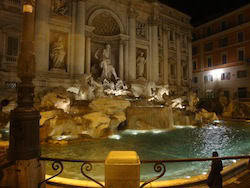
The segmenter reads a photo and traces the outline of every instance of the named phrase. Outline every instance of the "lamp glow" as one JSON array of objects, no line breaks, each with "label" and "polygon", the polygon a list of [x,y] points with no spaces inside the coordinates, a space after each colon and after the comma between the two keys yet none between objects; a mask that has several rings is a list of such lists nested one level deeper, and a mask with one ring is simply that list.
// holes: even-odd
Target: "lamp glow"
[{"label": "lamp glow", "polygon": [[26,5],[23,5],[23,12],[26,13],[32,13],[33,11],[33,6],[28,4],[24,4]]}]

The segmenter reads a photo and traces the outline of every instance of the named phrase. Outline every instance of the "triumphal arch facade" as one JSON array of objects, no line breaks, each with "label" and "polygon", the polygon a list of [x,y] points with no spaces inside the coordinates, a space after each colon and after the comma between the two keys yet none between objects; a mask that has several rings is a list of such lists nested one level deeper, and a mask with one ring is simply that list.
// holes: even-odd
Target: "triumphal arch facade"
[{"label": "triumphal arch facade", "polygon": [[[183,13],[161,3],[155,0],[37,0],[35,19],[35,41],[36,64],[37,76],[34,82],[39,91],[44,88],[61,85],[67,87],[75,83],[75,81],[81,74],[91,73],[94,77],[99,78],[105,75],[110,75],[130,83],[138,83],[143,84],[152,81],[160,85],[164,85],[168,84],[173,92],[186,91],[191,83],[192,75],[191,30],[190,17]],[[22,27],[21,0],[12,1],[8,0],[3,0],[0,5],[0,14],[2,15],[0,19],[0,67],[1,87],[14,87],[18,80],[16,76],[16,71],[17,59],[20,47]]]}]

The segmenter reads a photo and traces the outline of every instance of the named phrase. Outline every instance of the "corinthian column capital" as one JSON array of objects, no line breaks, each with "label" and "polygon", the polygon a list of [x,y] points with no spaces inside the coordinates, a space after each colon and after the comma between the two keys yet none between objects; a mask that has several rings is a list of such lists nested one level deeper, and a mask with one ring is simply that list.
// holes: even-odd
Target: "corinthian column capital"
[{"label": "corinthian column capital", "polygon": [[129,18],[136,18],[138,16],[138,12],[133,8],[131,6],[128,10],[128,14]]},{"label": "corinthian column capital", "polygon": [[158,26],[160,22],[159,23],[159,19],[160,18],[156,17],[153,16],[149,18],[149,24],[153,26]]}]

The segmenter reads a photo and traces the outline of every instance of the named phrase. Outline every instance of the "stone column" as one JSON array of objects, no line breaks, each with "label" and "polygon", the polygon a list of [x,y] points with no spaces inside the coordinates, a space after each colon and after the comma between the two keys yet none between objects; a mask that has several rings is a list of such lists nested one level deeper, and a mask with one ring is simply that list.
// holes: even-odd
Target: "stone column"
[{"label": "stone column", "polygon": [[85,1],[87,0],[77,0],[76,15],[76,22],[75,27],[76,25],[75,32],[75,52],[74,57],[75,55],[74,62],[74,73],[77,75],[82,74],[84,73],[85,57],[85,11],[86,13],[85,6]]},{"label": "stone column", "polygon": [[119,43],[119,75],[120,79],[122,79],[123,81],[124,77],[124,46],[125,42],[121,40]]},{"label": "stone column", "polygon": [[86,39],[86,60],[85,73],[90,73],[91,69],[91,40],[92,34],[91,32],[87,32],[85,33]]},{"label": "stone column", "polygon": [[128,59],[129,61],[128,53],[129,49],[128,51],[128,45],[129,47],[128,42],[127,40],[125,43],[125,47],[124,45],[125,49],[125,53],[124,56],[125,54],[124,60],[125,58],[124,70],[125,68],[125,74],[124,72],[125,76],[124,74],[125,78],[125,81],[128,81],[129,79],[129,64]]},{"label": "stone column", "polygon": [[36,57],[35,55],[36,61],[36,65],[37,73],[43,73],[47,71],[48,71],[49,65],[49,42],[50,36],[49,21],[49,17],[51,0],[37,0],[37,7],[35,17],[35,49]]},{"label": "stone column", "polygon": [[188,64],[189,78],[189,83],[193,83],[191,82],[192,80],[192,73],[193,69],[192,56],[192,41],[191,37],[188,37],[188,41],[187,39],[188,45]]},{"label": "stone column", "polygon": [[137,13],[133,8],[130,8],[128,13],[129,15],[129,42],[128,65],[129,70],[128,75],[128,77],[129,81],[137,79],[136,78],[136,18],[138,14]]},{"label": "stone column", "polygon": [[201,75],[200,80],[200,84],[198,85],[201,85],[201,95],[202,97],[206,97],[206,87],[207,83],[204,83],[204,69],[206,60],[204,58],[204,53],[203,42],[201,42],[200,45],[200,68],[201,72],[198,74]]},{"label": "stone column", "polygon": [[168,84],[169,70],[168,57],[169,59],[168,48],[168,34],[169,30],[168,32],[167,28],[164,28],[163,33],[163,42],[164,58],[164,78],[163,76],[164,80],[164,84]]},{"label": "stone column", "polygon": [[181,87],[181,83],[182,77],[181,72],[182,74],[181,65],[181,45],[180,34],[178,33],[176,33],[177,50],[177,76],[176,74],[177,81],[177,85],[178,91]]},{"label": "stone column", "polygon": [[74,60],[75,48],[75,37],[74,33],[75,35],[76,23],[76,1],[72,1],[72,19],[71,32],[72,34],[70,36],[70,54],[71,52],[70,61],[69,71],[71,78],[74,78],[74,72],[75,70],[74,65],[75,67],[74,63],[75,59]]},{"label": "stone column", "polygon": [[[23,0],[23,33],[21,45],[21,51],[18,58],[17,75],[20,80],[17,92],[17,107],[11,111],[10,118],[10,134],[8,156],[8,161],[15,161],[15,165],[11,167],[11,169],[6,169],[5,173],[6,177],[6,180],[0,182],[0,186],[3,187],[32,188],[37,187],[41,180],[41,166],[39,163],[39,158],[41,154],[39,126],[40,114],[41,113],[34,108],[34,86],[32,82],[36,75],[36,65],[34,49],[35,10],[35,1],[27,0]],[[8,170],[9,170],[10,174],[6,174]]]},{"label": "stone column", "polygon": [[151,69],[151,77],[152,81],[157,82],[159,78],[159,56],[158,39],[158,18],[154,17],[153,16],[150,20],[152,34],[151,37],[151,48],[152,56]]}]

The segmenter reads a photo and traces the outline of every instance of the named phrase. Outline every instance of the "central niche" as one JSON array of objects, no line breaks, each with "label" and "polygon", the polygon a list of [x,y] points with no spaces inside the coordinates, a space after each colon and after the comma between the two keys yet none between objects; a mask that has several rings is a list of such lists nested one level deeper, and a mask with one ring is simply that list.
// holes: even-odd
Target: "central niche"
[{"label": "central niche", "polygon": [[92,24],[95,28],[95,30],[93,32],[94,34],[104,36],[113,36],[119,34],[120,34],[120,28],[117,22],[112,16],[111,14],[107,12],[105,12],[98,14],[93,20]]}]

